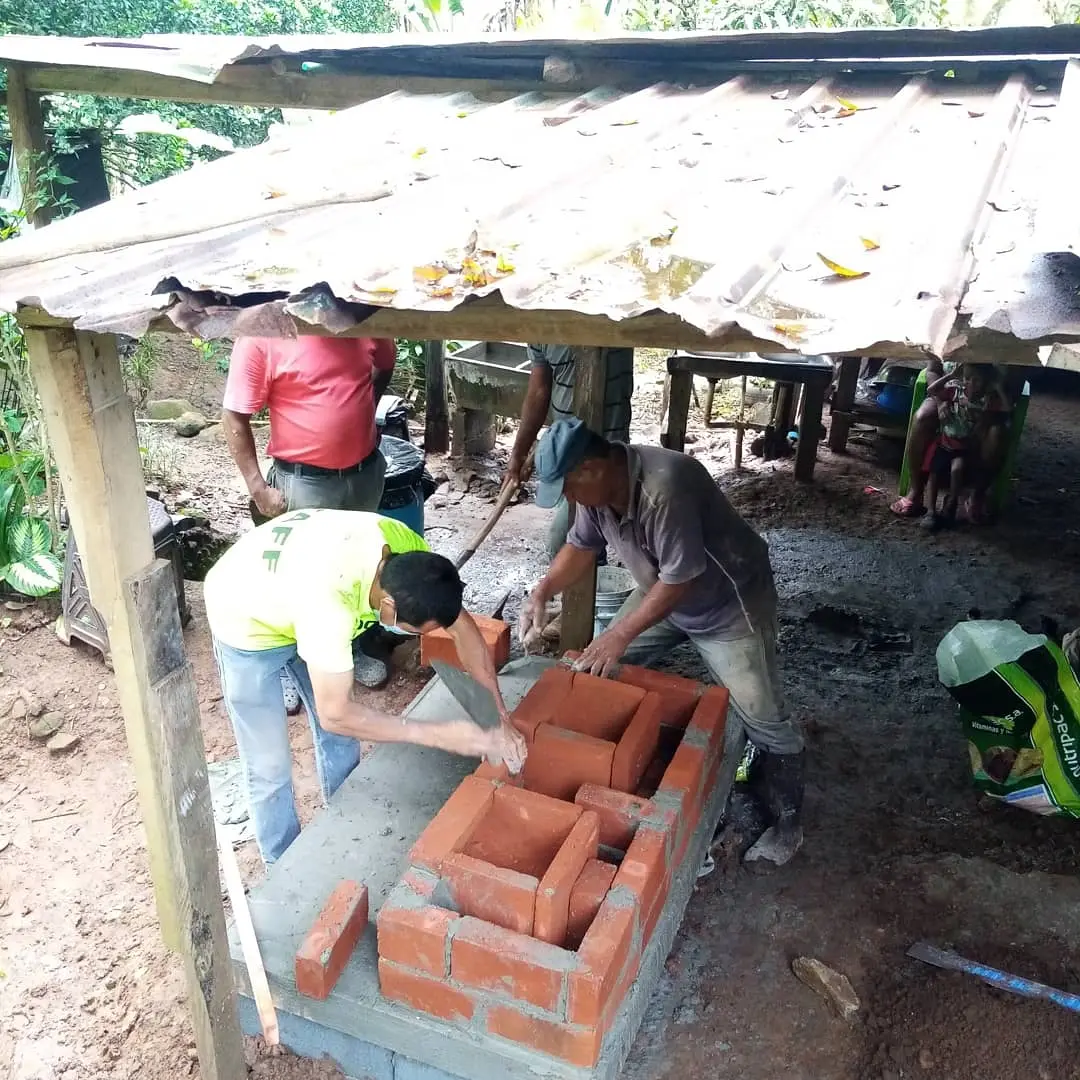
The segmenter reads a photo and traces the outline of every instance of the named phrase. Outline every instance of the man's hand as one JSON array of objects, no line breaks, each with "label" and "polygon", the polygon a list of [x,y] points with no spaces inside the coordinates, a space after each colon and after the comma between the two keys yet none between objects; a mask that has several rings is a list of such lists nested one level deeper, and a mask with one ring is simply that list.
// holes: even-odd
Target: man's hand
[{"label": "man's hand", "polygon": [[523,599],[519,615],[518,628],[519,638],[525,651],[528,652],[531,645],[538,638],[549,621],[546,600],[539,591],[535,590]]},{"label": "man's hand", "polygon": [[527,754],[527,749],[524,737],[505,721],[500,727],[486,732],[488,744],[483,756],[489,762],[494,765],[505,764],[511,775],[517,775],[523,767]]},{"label": "man's hand", "polygon": [[516,451],[511,454],[501,485],[501,490],[505,491],[512,484],[519,486],[527,481],[532,471],[532,466],[526,455],[519,455]]},{"label": "man's hand", "polygon": [[277,489],[265,482],[250,493],[258,511],[266,518],[273,518],[285,512],[287,508],[287,502],[284,495]]},{"label": "man's hand", "polygon": [[613,675],[632,640],[628,638],[617,626],[604,632],[589,645],[574,665],[576,671],[586,672],[603,677]]}]

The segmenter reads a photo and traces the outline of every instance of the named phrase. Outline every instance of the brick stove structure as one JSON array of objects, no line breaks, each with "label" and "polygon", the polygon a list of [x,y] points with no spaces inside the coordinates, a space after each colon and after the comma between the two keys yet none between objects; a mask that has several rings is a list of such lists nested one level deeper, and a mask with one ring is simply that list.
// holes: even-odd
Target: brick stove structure
[{"label": "brick stove structure", "polygon": [[379,984],[383,996],[471,1030],[524,1045],[579,1067],[595,1065],[604,1038],[637,971],[716,779],[723,754],[727,691],[628,665],[615,682],[556,668],[547,670],[513,713],[530,746],[529,760],[521,778],[484,764],[461,783],[411,848],[409,868],[382,907],[377,922]]}]

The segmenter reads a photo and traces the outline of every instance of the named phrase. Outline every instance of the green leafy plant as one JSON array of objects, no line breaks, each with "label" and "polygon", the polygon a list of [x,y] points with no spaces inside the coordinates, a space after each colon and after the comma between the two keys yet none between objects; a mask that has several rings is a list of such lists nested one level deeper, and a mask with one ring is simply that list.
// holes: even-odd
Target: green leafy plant
[{"label": "green leafy plant", "polygon": [[150,336],[145,336],[133,344],[123,347],[120,352],[120,361],[125,388],[135,407],[140,410],[145,405],[152,387],[153,377],[157,369],[159,360],[156,347]]},{"label": "green leafy plant", "polygon": [[17,591],[29,597],[43,597],[58,590],[62,582],[63,568],[59,558],[53,551],[53,538],[47,523],[39,517],[23,516],[16,519],[4,537],[4,545],[1,557],[7,560],[0,567],[0,578]]},{"label": "green leafy plant", "polygon": [[222,342],[195,338],[191,338],[191,344],[203,360],[214,365],[220,373],[228,373],[230,358],[229,351]]}]

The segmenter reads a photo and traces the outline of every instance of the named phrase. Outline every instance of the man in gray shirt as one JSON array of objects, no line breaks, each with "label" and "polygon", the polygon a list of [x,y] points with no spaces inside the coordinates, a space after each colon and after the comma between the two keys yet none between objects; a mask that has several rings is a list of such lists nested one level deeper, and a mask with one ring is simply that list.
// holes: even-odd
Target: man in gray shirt
[{"label": "man in gray shirt", "polygon": [[715,682],[726,687],[749,740],[762,752],[761,774],[773,824],[745,856],[749,861],[787,862],[800,847],[805,754],[803,737],[784,710],[776,663],[777,600],[766,542],[738,515],[700,461],[659,447],[613,444],[574,420],[555,422],[540,442],[535,465],[540,482],[537,505],[552,506],[565,495],[577,505],[566,543],[522,608],[522,635],[542,629],[548,602],[593,569],[597,556],[610,545],[634,577],[637,587],[608,629],[590,644],[576,668],[605,676],[620,662],[647,663],[687,638],[695,645]]},{"label": "man in gray shirt", "polygon": [[[568,346],[533,344],[527,347],[531,370],[519,426],[504,479],[504,485],[512,480],[522,483],[525,463],[540,430],[546,422],[573,418],[573,397],[578,358],[574,349]],[[628,442],[631,416],[631,401],[634,384],[634,349],[623,348],[607,350],[607,377],[605,391],[604,436],[611,441]],[[556,511],[549,534],[549,554],[553,556],[565,544],[569,523],[569,508],[565,499],[560,499],[555,507]]]}]

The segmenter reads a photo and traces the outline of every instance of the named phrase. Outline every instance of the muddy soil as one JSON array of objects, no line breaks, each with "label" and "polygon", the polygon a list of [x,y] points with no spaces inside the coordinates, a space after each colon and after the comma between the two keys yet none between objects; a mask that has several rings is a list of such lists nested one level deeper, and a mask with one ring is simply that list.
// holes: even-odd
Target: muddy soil
[{"label": "muddy soil", "polygon": [[[939,971],[904,956],[911,942],[925,940],[1073,992],[1080,991],[1080,825],[984,804],[973,793],[954,709],[936,682],[933,652],[944,631],[975,608],[986,617],[1015,617],[1031,630],[1080,623],[1077,506],[1080,398],[1068,385],[1036,389],[1017,473],[1017,501],[998,528],[932,537],[887,513],[898,448],[881,440],[857,437],[844,457],[822,448],[813,484],[795,484],[788,461],[732,466],[731,435],[691,421],[688,448],[718,476],[736,506],[769,537],[781,600],[781,657],[789,706],[807,733],[810,755],[806,848],[789,868],[764,876],[725,863],[699,886],[627,1067],[633,1080],[705,1075],[721,1080],[897,1080],[901,1078],[1013,1080],[1019,1070],[1041,1079],[1077,1080],[1080,1020],[1053,1006],[1007,996],[967,977]],[[0,652],[0,1075],[17,1080],[111,1080],[125,1076],[198,1077],[180,967],[160,943],[114,680],[96,653],[56,641],[48,605],[1,613]],[[246,496],[214,428],[197,439],[159,438],[167,468],[159,481],[171,505],[196,506],[225,534],[246,528]],[[544,566],[548,515],[526,500],[510,509],[466,571],[469,605],[482,612],[512,588],[508,616]],[[428,538],[438,550],[455,554],[484,519],[507,446],[508,434],[489,461],[471,464],[472,480],[438,458],[429,464],[450,486],[427,507]],[[235,752],[212,664],[197,583],[188,583],[195,615],[185,640],[196,675],[208,755],[216,761]],[[863,1005],[853,1021],[844,1021],[790,973],[791,960],[800,955],[818,957],[849,977]],[[183,395],[211,413],[220,401],[221,377],[179,349],[159,369],[154,396]],[[19,690],[61,714],[81,742],[65,756],[51,756],[7,710]],[[639,356],[634,437],[654,442],[659,430],[660,382],[654,354]],[[275,1080],[329,1080],[334,1067],[267,1052],[253,1040],[248,1047],[253,1074]],[[306,821],[319,809],[309,732],[302,716],[291,724],[301,818]],[[383,705],[402,708],[423,682],[402,654]],[[682,648],[667,661],[677,670],[700,674],[695,655]],[[242,868],[251,879],[259,873],[257,854],[241,849]]]}]

